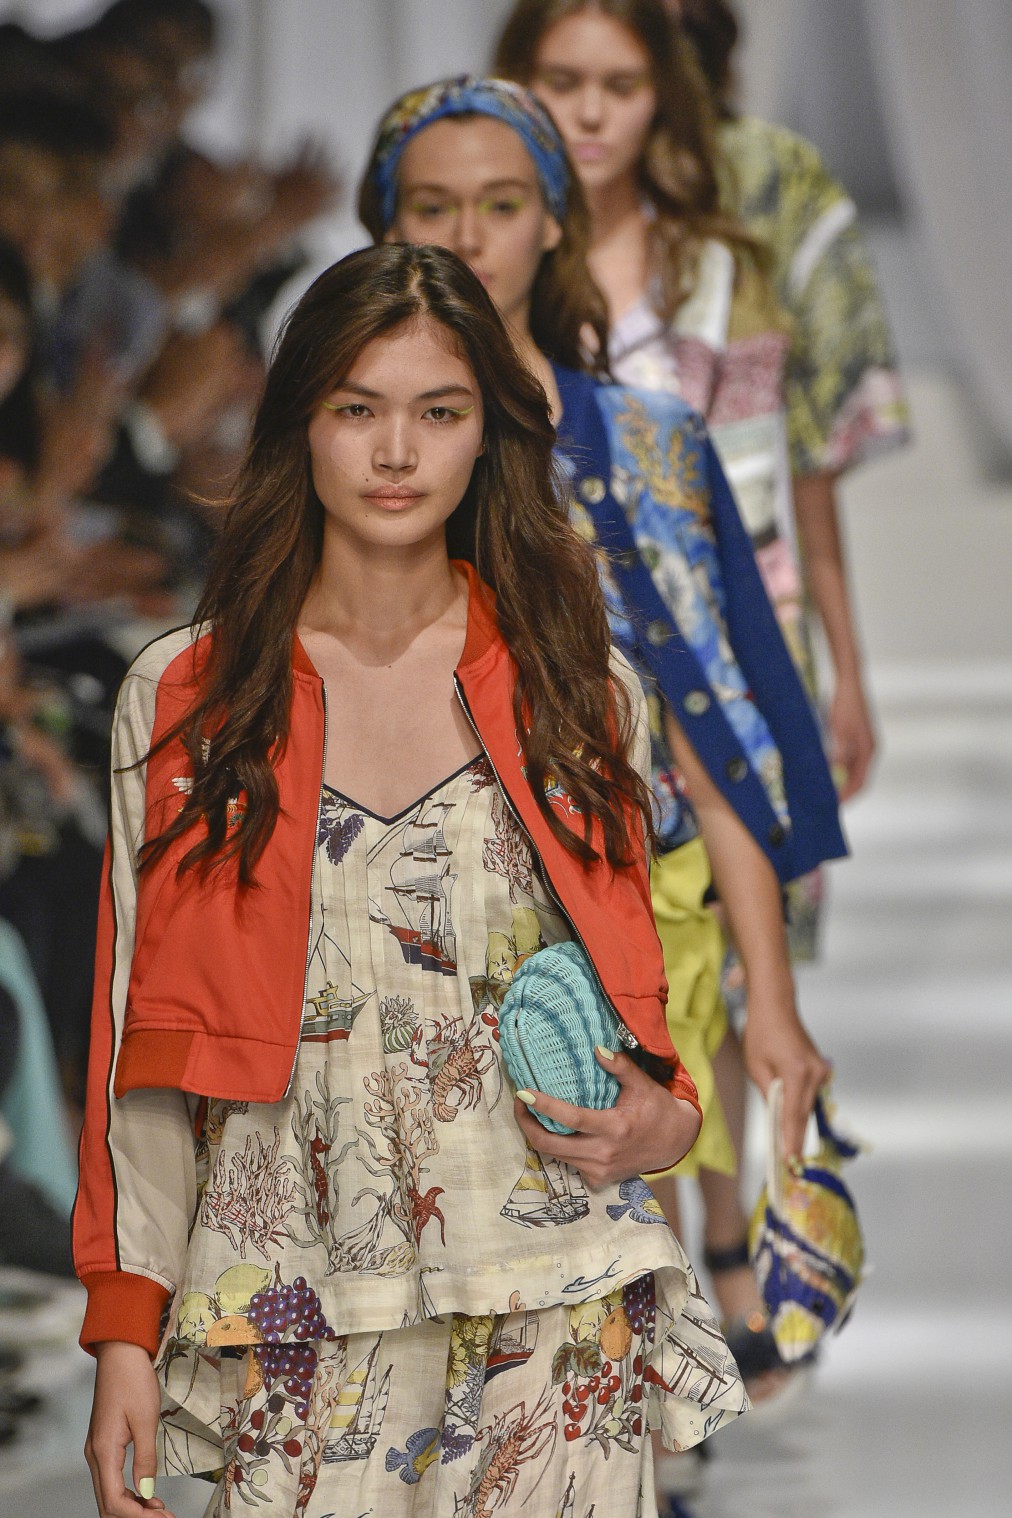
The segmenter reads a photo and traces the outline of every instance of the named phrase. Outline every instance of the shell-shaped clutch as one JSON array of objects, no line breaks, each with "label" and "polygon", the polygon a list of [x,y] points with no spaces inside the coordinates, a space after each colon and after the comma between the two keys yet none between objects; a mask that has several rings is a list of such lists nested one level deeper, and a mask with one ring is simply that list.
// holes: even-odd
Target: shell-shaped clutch
[{"label": "shell-shaped clutch", "polygon": [[[500,1045],[509,1075],[518,1089],[531,1089],[582,1107],[604,1109],[614,1106],[620,1091],[618,1080],[603,1068],[595,1056],[595,1045],[617,1050],[621,1045],[618,1020],[604,994],[584,950],[577,943],[567,942],[542,949],[523,962],[509,985],[498,1014]],[[575,1131],[537,1112],[538,1121],[553,1132],[567,1134]]]}]

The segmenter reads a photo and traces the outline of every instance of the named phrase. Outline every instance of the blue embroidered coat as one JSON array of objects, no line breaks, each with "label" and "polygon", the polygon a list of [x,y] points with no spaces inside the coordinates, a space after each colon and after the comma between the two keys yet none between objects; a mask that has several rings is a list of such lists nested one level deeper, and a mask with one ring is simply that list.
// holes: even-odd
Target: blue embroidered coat
[{"label": "blue embroidered coat", "polygon": [[564,405],[558,454],[572,484],[577,523],[602,546],[602,575],[614,639],[641,676],[651,708],[659,844],[663,852],[680,846],[698,831],[665,736],[660,703],[666,699],[713,780],[766,853],[783,884],[847,850],[840,826],[837,798],[814,713],[785,644],[756,567],[752,546],[702,419],[675,396],[604,383],[558,366],[555,373]]}]

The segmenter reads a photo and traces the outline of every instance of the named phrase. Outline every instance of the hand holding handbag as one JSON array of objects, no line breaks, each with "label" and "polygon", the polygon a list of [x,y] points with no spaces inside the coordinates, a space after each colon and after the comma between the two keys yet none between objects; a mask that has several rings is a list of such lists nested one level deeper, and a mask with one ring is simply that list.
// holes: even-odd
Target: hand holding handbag
[{"label": "hand holding handbag", "polygon": [[[581,946],[571,941],[543,948],[522,963],[514,975],[500,1008],[498,1019],[500,1045],[508,1072],[517,1088],[537,1091],[582,1107],[605,1109],[615,1105],[620,1091],[619,1081],[601,1066],[594,1052],[597,1045],[614,1050],[622,1046],[624,1032]],[[539,1112],[533,1113],[552,1133],[571,1134],[574,1130]]]},{"label": "hand holding handbag", "polygon": [[796,1173],[788,1169],[780,1152],[782,1081],[772,1081],[768,1096],[768,1146],[767,1179],[750,1224],[749,1252],[769,1317],[769,1325],[782,1361],[792,1365],[813,1357],[822,1338],[830,1331],[839,1331],[849,1316],[861,1280],[864,1263],[864,1243],[853,1197],[839,1175],[841,1164],[859,1154],[859,1146],[841,1135],[833,1126],[828,1096],[821,1092],[814,1106],[820,1145],[815,1155],[804,1157]]}]

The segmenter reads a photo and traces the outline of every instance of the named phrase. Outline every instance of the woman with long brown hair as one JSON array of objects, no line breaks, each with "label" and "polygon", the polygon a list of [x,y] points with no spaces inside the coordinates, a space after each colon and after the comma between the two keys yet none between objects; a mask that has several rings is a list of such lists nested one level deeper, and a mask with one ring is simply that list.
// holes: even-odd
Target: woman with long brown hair
[{"label": "woman with long brown hair", "polygon": [[[251,1500],[290,1515],[584,1514],[605,1491],[609,1513],[633,1518],[650,1491],[650,1422],[674,1445],[691,1445],[745,1408],[741,1382],[683,1255],[637,1171],[677,1160],[699,1130],[698,1101],[665,1029],[663,961],[650,910],[644,839],[647,761],[643,699],[629,668],[612,650],[592,552],[571,526],[554,485],[549,410],[479,280],[452,253],[400,246],[355,253],[317,279],[284,327],[197,622],[152,644],[127,676],[116,718],[113,816],[74,1253],[90,1297],[82,1340],[99,1358],[88,1454],[102,1518],[133,1518],[152,1506],[159,1418],[160,1469],[217,1479],[209,1515]],[[597,1049],[621,1089],[614,1109],[578,1108],[508,1082],[497,1041],[497,1014],[516,969],[554,944],[579,945],[633,1055]],[[132,1442],[135,1497],[121,1475]],[[549,1133],[537,1113],[576,1131]]]},{"label": "woman with long brown hair", "polygon": [[[551,113],[576,164],[592,216],[591,269],[607,300],[611,370],[624,383],[680,395],[703,415],[724,466],[789,648],[813,698],[817,695],[806,613],[806,588],[826,632],[836,680],[828,710],[827,746],[844,799],[862,787],[875,746],[831,491],[827,498],[824,476],[803,472],[792,479],[798,437],[812,436],[817,398],[808,384],[787,385],[792,324],[777,300],[766,246],[733,212],[734,192],[718,143],[718,123],[692,47],[670,20],[664,0],[516,0],[495,52],[497,72],[529,86]],[[707,1201],[707,1255],[730,1334],[754,1396],[783,1385],[783,1377],[759,1381],[762,1358],[748,1324],[761,1320],[759,1297],[749,1271],[743,1208],[735,1180],[706,1166],[699,1172]],[[791,952],[804,960],[815,955],[822,897],[821,872],[811,871],[788,884]],[[716,1064],[718,1088],[739,1156],[744,1135],[745,1084],[736,1038],[729,1037]],[[734,959],[724,983],[734,1001],[743,1001],[744,980]]]}]

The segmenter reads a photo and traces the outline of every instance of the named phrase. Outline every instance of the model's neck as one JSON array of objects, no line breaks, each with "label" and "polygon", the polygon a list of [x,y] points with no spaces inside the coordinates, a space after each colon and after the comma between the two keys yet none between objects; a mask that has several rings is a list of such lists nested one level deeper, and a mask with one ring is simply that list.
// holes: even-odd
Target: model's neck
[{"label": "model's neck", "polygon": [[609,184],[586,192],[592,225],[592,249],[605,242],[617,234],[628,229],[631,223],[641,223],[645,221],[641,193],[634,176],[626,176]]},{"label": "model's neck", "polygon": [[536,344],[530,330],[530,302],[506,317],[514,343],[527,366],[540,382],[548,398],[553,423],[557,426],[561,413],[561,404],[551,362]]},{"label": "model's neck", "polygon": [[325,524],[322,558],[302,610],[300,625],[311,631],[328,633],[381,657],[410,643],[412,638],[447,614],[461,594],[461,583],[450,563],[442,529],[426,542],[403,547],[381,548],[348,537],[329,522]]}]

